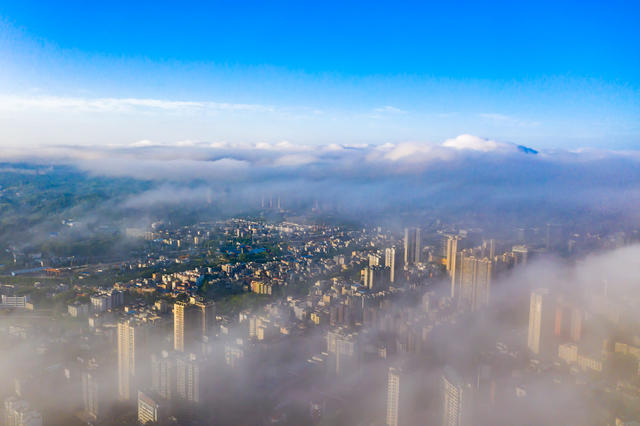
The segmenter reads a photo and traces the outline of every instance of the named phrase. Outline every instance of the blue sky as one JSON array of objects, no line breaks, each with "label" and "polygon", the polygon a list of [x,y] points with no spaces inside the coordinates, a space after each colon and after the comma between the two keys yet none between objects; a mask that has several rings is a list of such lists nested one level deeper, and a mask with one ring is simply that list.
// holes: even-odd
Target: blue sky
[{"label": "blue sky", "polygon": [[623,149],[640,148],[640,7],[632,2],[435,2],[214,2],[208,3],[118,2],[0,2],[0,124],[4,129],[0,144],[47,143],[131,143],[143,139],[156,141],[195,140],[243,142],[368,143],[437,141],[465,133],[547,148],[593,147]]}]

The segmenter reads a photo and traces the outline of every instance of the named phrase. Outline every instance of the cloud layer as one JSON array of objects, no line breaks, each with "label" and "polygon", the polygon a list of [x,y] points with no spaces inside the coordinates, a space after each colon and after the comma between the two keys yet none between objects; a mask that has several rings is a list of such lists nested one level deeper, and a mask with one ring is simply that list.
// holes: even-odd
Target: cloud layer
[{"label": "cloud layer", "polygon": [[476,157],[477,162],[494,158],[504,159],[511,155],[521,155],[522,147],[511,143],[499,142],[470,135],[460,135],[441,144],[407,142],[398,144],[372,145],[298,145],[287,142],[247,144],[215,143],[180,141],[173,143],[156,143],[144,140],[127,145],[97,146],[47,146],[36,150],[37,154],[17,149],[4,149],[4,157],[23,161],[29,159],[44,162],[71,163],[97,174],[134,177],[138,178],[168,180],[219,178],[225,175],[231,180],[236,180],[239,174],[244,177],[285,174],[295,168],[298,175],[319,178],[330,177],[338,174],[373,178],[384,175],[413,175],[427,170],[436,163],[450,163],[483,153],[488,155]]},{"label": "cloud layer", "polygon": [[[228,205],[239,200],[255,200],[265,194],[280,194],[284,199],[308,202],[316,200],[356,211],[392,210],[399,208],[422,209],[431,208],[493,212],[504,210],[530,215],[552,212],[569,215],[575,212],[633,217],[640,199],[640,153],[586,150],[576,151],[539,151],[512,143],[493,140],[466,134],[438,143],[411,142],[379,145],[299,145],[286,142],[274,143],[242,144],[184,141],[160,144],[149,141],[141,141],[128,145],[94,146],[46,146],[36,151],[4,150],[3,156],[12,160],[56,164],[68,164],[95,175],[136,178],[155,182],[175,195],[165,201],[194,200],[194,188],[202,187],[207,200],[227,200]],[[162,194],[156,189],[154,194],[143,196],[142,200],[161,200]]]}]

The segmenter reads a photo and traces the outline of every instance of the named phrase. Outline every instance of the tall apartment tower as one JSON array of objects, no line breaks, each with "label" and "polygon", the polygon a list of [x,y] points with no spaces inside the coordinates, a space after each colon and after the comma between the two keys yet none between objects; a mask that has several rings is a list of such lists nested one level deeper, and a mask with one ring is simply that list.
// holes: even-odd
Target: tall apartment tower
[{"label": "tall apartment tower", "polygon": [[365,268],[362,273],[363,280],[364,286],[370,289],[375,290],[381,290],[388,285],[388,276],[389,272],[387,268],[380,266],[372,266],[374,267]]},{"label": "tall apartment tower", "polygon": [[171,400],[175,392],[176,385],[175,368],[175,358],[166,351],[163,350],[160,354],[153,354],[151,357],[151,370],[152,374],[151,381],[151,389],[161,397],[167,400]]},{"label": "tall apartment tower", "polygon": [[100,406],[101,396],[104,392],[99,377],[95,369],[88,369],[83,372],[81,378],[84,412],[87,416],[89,418],[95,421],[99,419],[103,413]]},{"label": "tall apartment tower", "polygon": [[472,310],[476,310],[488,305],[490,300],[491,289],[494,273],[494,266],[492,261],[486,257],[482,259],[476,259],[476,263],[475,280],[472,301]]},{"label": "tall apartment tower", "polygon": [[420,228],[405,228],[404,243],[404,265],[413,265],[420,262],[421,246],[421,232]]},{"label": "tall apartment tower", "polygon": [[354,339],[350,336],[343,337],[337,341],[336,362],[336,374],[340,375],[355,371],[358,367],[357,360],[356,344]]},{"label": "tall apartment tower", "polygon": [[574,307],[571,314],[571,324],[570,337],[574,342],[578,342],[581,338],[582,334],[582,325],[584,316],[584,312],[580,308]]},{"label": "tall apartment tower", "polygon": [[481,247],[482,251],[482,257],[487,257],[492,260],[493,260],[495,256],[496,246],[495,239],[489,239],[487,240],[483,240]]},{"label": "tall apartment tower", "polygon": [[156,395],[154,395],[150,392],[142,391],[138,391],[138,420],[139,424],[155,423],[161,420],[163,416],[163,409]]},{"label": "tall apartment tower", "polygon": [[184,352],[194,347],[195,343],[211,333],[215,317],[214,302],[209,302],[193,299],[189,302],[185,302],[179,301],[174,304],[174,350],[178,352]]},{"label": "tall apartment tower", "polygon": [[396,251],[395,247],[385,248],[385,267],[390,269],[390,273],[389,282],[394,284],[395,280],[395,271],[396,255]]},{"label": "tall apartment tower", "polygon": [[526,265],[528,260],[528,248],[524,245],[517,245],[512,247],[512,252],[515,258],[515,264],[518,265]]},{"label": "tall apartment tower", "polygon": [[551,304],[549,290],[545,288],[539,288],[531,291],[530,302],[529,327],[528,332],[528,348],[535,354],[539,354],[548,350],[550,345],[554,330],[554,313]]},{"label": "tall apartment tower", "polygon": [[569,340],[576,342],[580,341],[582,334],[582,325],[584,313],[581,309],[563,300],[559,300],[554,304],[556,305],[555,316],[554,335],[562,340]]},{"label": "tall apartment tower", "polygon": [[327,332],[327,351],[329,355],[329,369],[338,376],[351,373],[356,372],[359,367],[359,361],[357,343],[357,334],[347,334],[340,329]]},{"label": "tall apartment tower", "polygon": [[189,333],[191,329],[190,323],[189,304],[185,302],[179,301],[174,304],[173,312],[174,314],[174,350],[180,352],[184,352],[185,348],[185,340],[189,340]]},{"label": "tall apartment tower", "polygon": [[408,410],[408,401],[410,397],[407,384],[408,378],[407,374],[401,368],[395,367],[390,367],[388,374],[387,396],[386,421],[386,426],[408,426],[410,422]]},{"label": "tall apartment tower", "polygon": [[200,364],[195,354],[185,354],[177,357],[176,372],[177,396],[182,399],[191,402],[196,403],[200,401]]},{"label": "tall apartment tower", "polygon": [[196,318],[195,322],[196,332],[199,337],[209,336],[212,330],[215,319],[215,307],[213,301],[193,300],[192,299],[191,304],[194,310]]},{"label": "tall apartment tower", "polygon": [[464,256],[462,259],[460,279],[461,285],[461,296],[464,303],[474,311],[484,306],[488,306],[492,279],[492,262],[487,259],[479,259],[472,256]]},{"label": "tall apartment tower", "polygon": [[493,262],[487,258],[478,258],[469,251],[464,250],[457,253],[452,275],[451,296],[458,300],[459,305],[474,311],[488,305],[490,299],[491,285],[493,280],[494,270]]},{"label": "tall apartment tower", "polygon": [[446,269],[450,277],[455,272],[456,264],[456,255],[458,251],[458,246],[459,236],[449,236],[447,239],[445,254],[446,258]]},{"label": "tall apartment tower", "polygon": [[14,396],[11,396],[4,400],[4,425],[11,426],[42,426],[43,422],[42,415],[37,411],[29,406],[27,402],[19,399]]},{"label": "tall apartment tower", "polygon": [[143,354],[146,335],[146,328],[143,324],[139,324],[132,320],[127,321],[118,322],[118,393],[121,400],[127,401],[135,396],[135,391],[141,375],[140,367],[140,363],[146,360]]},{"label": "tall apartment tower", "polygon": [[442,377],[443,395],[443,403],[442,422],[443,426],[462,426],[471,424],[471,387],[463,382],[458,374],[451,367],[446,366]]}]

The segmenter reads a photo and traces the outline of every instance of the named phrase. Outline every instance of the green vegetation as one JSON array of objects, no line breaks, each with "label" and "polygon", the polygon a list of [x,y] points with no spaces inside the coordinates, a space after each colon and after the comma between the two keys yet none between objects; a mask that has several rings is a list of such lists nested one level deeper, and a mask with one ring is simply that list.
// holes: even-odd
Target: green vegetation
[{"label": "green vegetation", "polygon": [[[62,219],[68,219],[81,213],[94,210],[107,200],[118,200],[130,194],[150,188],[150,183],[127,179],[93,177],[69,167],[57,166],[44,169],[38,166],[22,165],[9,165],[5,163],[0,165],[13,170],[0,173],[0,235],[12,234],[19,230],[27,229],[36,225],[52,224],[60,224]],[[44,228],[53,228],[52,225]]]},{"label": "green vegetation", "polygon": [[244,310],[249,310],[254,311],[274,300],[275,296],[260,295],[253,293],[241,293],[239,294],[232,294],[216,301],[216,309],[218,313],[225,315],[230,315],[232,316]]}]

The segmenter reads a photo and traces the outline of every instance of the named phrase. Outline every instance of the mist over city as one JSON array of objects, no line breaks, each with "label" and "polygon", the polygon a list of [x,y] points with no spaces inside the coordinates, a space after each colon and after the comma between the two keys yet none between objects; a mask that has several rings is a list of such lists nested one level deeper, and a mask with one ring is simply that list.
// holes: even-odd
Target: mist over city
[{"label": "mist over city", "polygon": [[640,47],[639,8],[628,2],[465,3],[361,2],[134,3],[0,2],[0,426],[153,425],[308,425],[403,426],[426,425],[637,425],[640,421]]}]

